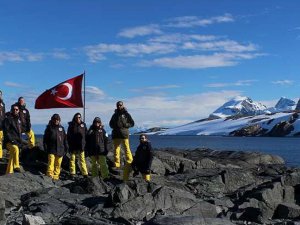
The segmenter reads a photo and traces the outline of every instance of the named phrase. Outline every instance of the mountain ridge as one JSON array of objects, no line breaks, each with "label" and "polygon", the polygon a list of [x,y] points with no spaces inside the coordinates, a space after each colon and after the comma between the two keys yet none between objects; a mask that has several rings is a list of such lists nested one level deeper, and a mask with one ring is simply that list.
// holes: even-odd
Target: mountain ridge
[{"label": "mountain ridge", "polygon": [[300,136],[300,122],[298,112],[295,110],[297,105],[295,101],[284,97],[281,97],[275,106],[268,108],[262,104],[254,101],[248,97],[238,96],[225,103],[206,118],[176,127],[161,131],[156,128],[156,132],[146,132],[144,133],[160,135],[200,135],[223,136]]}]

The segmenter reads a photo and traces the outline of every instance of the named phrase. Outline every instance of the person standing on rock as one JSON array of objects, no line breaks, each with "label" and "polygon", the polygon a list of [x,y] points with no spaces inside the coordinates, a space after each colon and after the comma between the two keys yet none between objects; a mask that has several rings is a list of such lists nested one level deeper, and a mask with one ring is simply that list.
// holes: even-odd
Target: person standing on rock
[{"label": "person standing on rock", "polygon": [[5,118],[5,104],[3,100],[2,93],[1,89],[0,92],[0,160],[3,156],[3,122]]},{"label": "person standing on rock", "polygon": [[108,136],[106,132],[103,127],[101,120],[99,117],[95,117],[92,124],[87,133],[86,144],[86,149],[88,154],[91,158],[92,162],[92,176],[96,178],[99,174],[99,165],[100,167],[101,178],[105,179],[109,177],[109,172],[108,167],[106,161],[106,156],[108,153]]},{"label": "person standing on rock", "polygon": [[[133,159],[132,165],[131,165],[134,172],[133,176],[140,174],[138,173],[142,173],[143,178],[148,182],[151,180],[150,173],[151,175],[151,166],[153,158],[153,156],[152,147],[150,142],[145,134],[141,134],[139,138],[140,139],[140,143],[136,150],[135,155]],[[128,181],[128,176],[127,179]]]},{"label": "person standing on rock", "polygon": [[11,111],[7,115],[3,122],[4,143],[6,147],[9,152],[9,159],[6,171],[6,174],[11,174],[15,172],[21,172],[20,167],[19,160],[19,156],[20,148],[22,145],[22,138],[21,125],[22,127],[21,121],[19,117],[19,108],[17,104],[15,104],[11,106]]},{"label": "person standing on rock", "polygon": [[89,176],[88,175],[88,171],[87,169],[84,149],[85,151],[86,135],[87,131],[86,124],[82,121],[82,117],[80,113],[76,113],[73,118],[71,122],[69,122],[69,124],[67,134],[67,138],[69,147],[70,155],[70,173],[72,177],[74,177],[76,173],[76,157],[79,157],[79,159],[81,174],[85,177]]},{"label": "person standing on rock", "polygon": [[114,114],[113,114],[109,124],[112,129],[112,138],[113,140],[114,152],[115,168],[120,168],[121,164],[121,157],[120,155],[121,151],[121,147],[124,149],[126,158],[126,163],[124,169],[124,178],[128,176],[129,176],[129,172],[131,167],[131,163],[133,159],[132,154],[130,149],[129,138],[129,128],[133,127],[134,125],[134,121],[131,116],[126,109],[122,101],[118,101],[116,104],[117,109],[116,107]]},{"label": "person standing on rock", "polygon": [[45,151],[48,153],[48,159],[47,176],[51,177],[54,180],[58,180],[60,175],[61,168],[61,164],[63,159],[63,157],[68,150],[67,137],[64,127],[60,124],[61,120],[59,114],[53,114],[50,121],[45,130],[43,138],[43,143]]},{"label": "person standing on rock", "polygon": [[32,129],[31,128],[30,114],[28,108],[27,110],[25,100],[23,97],[19,97],[18,100],[19,101],[15,104],[18,104],[20,111],[20,119],[22,123],[22,133],[25,133],[28,139],[29,148],[31,149],[32,148],[35,146],[35,135]]}]

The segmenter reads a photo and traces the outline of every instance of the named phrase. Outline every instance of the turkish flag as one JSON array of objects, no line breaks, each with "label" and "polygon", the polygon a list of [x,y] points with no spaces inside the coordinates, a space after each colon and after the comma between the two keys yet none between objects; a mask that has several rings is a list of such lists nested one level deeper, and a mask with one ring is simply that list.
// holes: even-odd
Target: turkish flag
[{"label": "turkish flag", "polygon": [[36,109],[62,108],[81,108],[83,107],[82,98],[82,84],[83,74],[80,75],[65,81],[47,90],[43,93],[36,99],[35,106]]}]

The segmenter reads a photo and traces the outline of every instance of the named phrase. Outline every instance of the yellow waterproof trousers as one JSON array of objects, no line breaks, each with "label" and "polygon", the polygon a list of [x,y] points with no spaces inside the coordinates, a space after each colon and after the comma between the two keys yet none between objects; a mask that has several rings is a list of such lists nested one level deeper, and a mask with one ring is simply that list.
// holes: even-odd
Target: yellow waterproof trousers
[{"label": "yellow waterproof trousers", "polygon": [[0,159],[3,158],[3,145],[2,147],[3,143],[3,132],[1,129],[0,134]]},{"label": "yellow waterproof trousers", "polygon": [[71,153],[70,160],[70,173],[71,175],[75,175],[76,173],[76,156],[80,157],[79,158],[80,167],[81,173],[83,176],[88,175],[88,172],[86,164],[85,156],[85,152],[83,151],[81,152],[75,153]]},{"label": "yellow waterproof trousers", "polygon": [[[131,163],[133,160],[132,154],[130,149],[129,140],[130,139],[113,139],[114,150],[115,166],[115,167],[119,168],[121,165],[121,155],[120,157],[121,150],[121,146],[124,149],[126,158],[126,164],[131,164]],[[125,166],[126,168],[126,165]]]},{"label": "yellow waterproof trousers", "polygon": [[6,171],[6,174],[10,174],[14,172],[14,169],[18,169],[20,168],[19,161],[19,147],[16,145],[10,144],[12,143],[7,143],[6,147],[9,152],[9,159]]},{"label": "yellow waterproof trousers", "polygon": [[[132,170],[131,164],[126,164],[124,168],[123,175],[123,181],[125,182],[129,180],[129,176]],[[149,174],[143,174],[142,172],[142,177],[143,175],[144,180],[149,182],[151,179],[151,175]]]},{"label": "yellow waterproof trousers", "polygon": [[106,161],[106,156],[102,155],[98,155],[100,156],[91,156],[92,164],[92,176],[95,177],[99,175],[99,165],[100,167],[100,172],[103,179],[108,178],[109,176],[109,172],[108,167]]},{"label": "yellow waterproof trousers", "polygon": [[25,133],[28,139],[29,148],[31,149],[32,148],[35,146],[35,135],[32,129],[30,131]]},{"label": "yellow waterproof trousers", "polygon": [[55,180],[58,180],[59,178],[60,173],[61,169],[61,165],[63,157],[62,156],[60,157],[53,154],[48,154],[48,161],[47,176],[48,176]]}]

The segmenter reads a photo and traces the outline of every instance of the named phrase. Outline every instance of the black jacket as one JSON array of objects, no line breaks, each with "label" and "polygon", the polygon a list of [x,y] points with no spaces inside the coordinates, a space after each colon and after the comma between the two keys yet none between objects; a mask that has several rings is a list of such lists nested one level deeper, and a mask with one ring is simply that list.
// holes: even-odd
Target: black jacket
[{"label": "black jacket", "polygon": [[50,121],[45,130],[43,138],[43,143],[45,151],[49,152],[47,153],[49,154],[53,154],[60,157],[65,155],[65,154],[68,150],[67,138],[66,135],[64,127],[60,125],[57,126],[51,123],[51,121]]},{"label": "black jacket", "polygon": [[2,99],[1,101],[0,99],[0,130],[3,130],[3,122],[5,118],[5,104]]},{"label": "black jacket", "polygon": [[22,143],[21,122],[18,115],[17,117],[12,116],[14,115],[8,114],[6,118],[4,119],[3,124],[4,142],[5,144],[9,143],[17,145],[20,147],[22,144]]},{"label": "black jacket", "polygon": [[30,114],[28,110],[25,106],[23,106],[18,103],[15,103],[19,106],[20,114],[20,118],[22,125],[22,133],[27,132],[29,132],[31,128]]},{"label": "black jacket", "polygon": [[138,171],[145,174],[149,172],[151,170],[151,166],[153,158],[152,147],[150,142],[143,142],[145,143],[140,143],[140,145],[138,146],[134,156],[132,164],[132,168],[136,171]]},{"label": "black jacket", "polygon": [[86,126],[84,122],[81,122],[81,124],[75,123],[77,122],[71,121],[73,122],[69,122],[69,124],[67,134],[67,138],[70,152],[80,152],[84,151],[85,147],[86,139],[86,134],[87,130]]},{"label": "black jacket", "polygon": [[108,151],[107,142],[108,144],[108,139],[106,131],[102,128],[103,127],[97,128],[97,127],[92,125],[89,129],[87,134],[86,141],[86,149],[88,156],[107,155]]},{"label": "black jacket", "polygon": [[126,109],[120,110],[116,109],[115,112],[112,117],[109,124],[112,129],[112,139],[127,139],[129,136],[129,128],[134,126],[134,121],[131,116],[127,111]]}]

